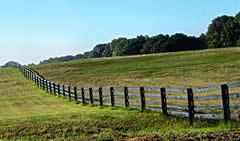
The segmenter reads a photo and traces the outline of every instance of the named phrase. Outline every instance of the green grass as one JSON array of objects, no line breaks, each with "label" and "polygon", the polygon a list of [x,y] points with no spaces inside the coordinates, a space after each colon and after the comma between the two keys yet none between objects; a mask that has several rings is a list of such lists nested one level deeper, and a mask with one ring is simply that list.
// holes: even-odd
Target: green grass
[{"label": "green grass", "polygon": [[31,67],[48,79],[53,81],[70,85],[91,87],[110,86],[153,86],[186,88],[191,87],[198,87],[228,83],[236,82],[240,82],[240,48],[226,48],[222,49],[212,49],[197,51],[190,51],[169,53],[165,53],[150,55],[106,58],[94,59],[78,60],[74,61],[32,66]]},{"label": "green grass", "polygon": [[[127,87],[135,86],[165,87],[188,88],[204,87],[228,83],[240,82],[240,50],[239,46],[234,48],[210,49],[205,50],[191,51],[177,52],[146,55],[131,56],[93,59],[80,60],[58,63],[54,63],[41,65],[31,66],[31,68],[39,72],[47,79],[58,83],[82,87],[90,87],[129,86]],[[221,98],[220,100],[214,100],[195,102],[195,106],[219,105],[222,101]],[[214,91],[210,91],[206,93],[194,93],[194,96],[213,95],[218,95],[222,92],[219,90]],[[174,104],[187,105],[187,101],[172,100],[168,100],[168,104]],[[231,104],[240,103],[240,98],[230,99]],[[213,111],[201,111],[199,112],[216,113],[222,113],[222,110],[217,110]],[[230,89],[230,93],[240,92],[240,88]],[[182,95],[186,95],[186,93],[168,93],[166,94]],[[231,113],[240,113],[239,109],[233,109]],[[134,91],[133,93],[138,93],[138,91]],[[151,93],[157,93],[156,92],[149,92]]]},{"label": "green grass", "polygon": [[0,139],[17,139],[28,140],[39,139],[37,140],[55,139],[59,140],[64,139],[112,139],[118,137],[134,136],[155,135],[169,134],[172,133],[179,134],[193,132],[203,132],[221,130],[240,130],[240,123],[237,121],[233,121],[232,126],[228,125],[224,125],[222,121],[214,120],[205,121],[207,120],[196,120],[194,126],[190,127],[187,119],[171,116],[167,117],[163,116],[159,113],[149,112],[148,111],[144,112],[122,108],[100,107],[92,105],[87,105],[77,104],[73,101],[71,102],[67,99],[57,97],[43,91],[32,83],[31,81],[26,79],[17,69],[8,68],[6,69],[0,69]]}]

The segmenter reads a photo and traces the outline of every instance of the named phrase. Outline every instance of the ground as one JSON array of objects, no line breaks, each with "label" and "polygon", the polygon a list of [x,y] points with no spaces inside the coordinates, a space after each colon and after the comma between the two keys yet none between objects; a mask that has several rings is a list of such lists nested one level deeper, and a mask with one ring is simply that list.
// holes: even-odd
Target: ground
[{"label": "ground", "polygon": [[87,105],[77,104],[73,101],[59,97],[57,97],[52,94],[45,92],[36,86],[31,81],[26,79],[17,69],[9,68],[5,69],[0,69],[0,108],[0,139],[21,139],[25,140],[40,139],[44,140],[49,139],[55,139],[59,140],[66,139],[95,139],[128,139],[128,137],[152,136],[159,137],[165,135],[170,135],[180,136],[186,133],[190,133],[216,131],[240,130],[240,124],[238,121],[234,121],[230,124],[225,125],[223,121],[219,120],[195,120],[193,128],[189,124],[188,119],[178,117],[164,116],[160,113],[149,112],[149,111],[144,112],[123,108],[100,107],[93,105]]}]

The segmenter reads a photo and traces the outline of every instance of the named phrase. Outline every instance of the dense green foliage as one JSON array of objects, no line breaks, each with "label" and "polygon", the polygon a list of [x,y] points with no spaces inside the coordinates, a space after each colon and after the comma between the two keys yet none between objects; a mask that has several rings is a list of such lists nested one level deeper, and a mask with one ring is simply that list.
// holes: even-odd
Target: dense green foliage
[{"label": "dense green foliage", "polygon": [[218,17],[212,21],[213,22],[209,25],[207,34],[206,35],[206,39],[208,43],[208,47],[213,48],[213,47],[217,48],[224,47],[235,46],[237,42],[240,38],[240,24],[237,20],[238,17],[239,19],[239,13],[238,15],[237,13],[236,18],[231,16],[226,16],[226,15]]},{"label": "dense green foliage", "polygon": [[226,16],[226,15],[215,18],[209,26],[206,35],[201,33],[200,37],[188,36],[181,33],[177,33],[171,36],[167,35],[160,34],[152,37],[139,35],[135,38],[128,39],[123,37],[118,38],[113,40],[109,43],[103,44],[99,44],[94,47],[93,50],[74,56],[67,56],[52,58],[45,60],[41,61],[40,64],[44,64],[54,62],[60,62],[74,60],[79,59],[96,58],[118,56],[123,56],[143,54],[150,54],[155,53],[170,52],[192,50],[196,50],[210,48],[220,48],[225,47],[240,46],[240,11],[235,17],[231,16]]}]

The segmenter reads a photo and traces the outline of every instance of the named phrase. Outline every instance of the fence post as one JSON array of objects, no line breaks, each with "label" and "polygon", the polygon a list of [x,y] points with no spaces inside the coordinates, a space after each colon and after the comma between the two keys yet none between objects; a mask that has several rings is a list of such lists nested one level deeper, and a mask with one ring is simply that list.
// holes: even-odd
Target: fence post
[{"label": "fence post", "polygon": [[78,101],[77,90],[77,87],[74,87],[74,97],[75,101],[79,102]]},{"label": "fence post", "polygon": [[49,81],[49,90],[51,94],[52,92],[52,83],[53,82]]},{"label": "fence post", "polygon": [[193,125],[194,111],[194,105],[193,94],[193,90],[190,88],[187,89],[188,99],[188,106],[189,116],[189,120],[191,127]]},{"label": "fence post", "polygon": [[99,98],[100,106],[103,106],[103,99],[102,92],[102,88],[100,86],[99,91]]},{"label": "fence post", "polygon": [[54,95],[56,95],[56,85],[54,81],[53,84]]},{"label": "fence post", "polygon": [[41,87],[41,80],[38,76],[38,86]]},{"label": "fence post", "polygon": [[162,111],[163,115],[168,115],[167,110],[167,104],[166,93],[166,89],[165,88],[161,88],[160,90],[161,94],[161,99],[162,107]]},{"label": "fence post", "polygon": [[45,91],[45,79],[43,79],[43,88]]},{"label": "fence post", "polygon": [[90,100],[91,104],[94,104],[93,97],[92,88],[89,88],[89,92]]},{"label": "fence post", "polygon": [[31,73],[31,77],[33,82],[34,77],[33,79],[34,76],[34,73],[32,72]]},{"label": "fence post", "polygon": [[37,75],[37,85],[39,88],[39,77]]},{"label": "fence post", "polygon": [[46,89],[48,93],[49,91],[49,85],[47,84],[49,84],[47,80],[46,79],[46,84],[45,82],[46,85]]},{"label": "fence post", "polygon": [[30,71],[26,70],[26,76],[29,80],[29,72]]},{"label": "fence post", "polygon": [[70,101],[71,99],[71,86],[68,86],[68,93],[69,95],[68,94]]},{"label": "fence post", "polygon": [[41,87],[41,80],[38,76],[38,86]]},{"label": "fence post", "polygon": [[32,72],[31,71],[29,72],[30,78],[32,81]]},{"label": "fence post", "polygon": [[39,81],[40,84],[39,84],[42,89],[42,78],[40,78]]},{"label": "fence post", "polygon": [[61,86],[63,87],[63,96],[66,97],[65,90],[65,85]]},{"label": "fence post", "polygon": [[36,74],[34,80],[35,78],[35,83],[37,86],[37,76]]},{"label": "fence post", "polygon": [[27,79],[29,79],[28,76],[28,70],[26,70],[26,75]]},{"label": "fence post", "polygon": [[225,123],[229,123],[228,122],[230,119],[230,115],[229,100],[229,89],[227,85],[225,84],[223,85],[221,85],[222,96],[222,100],[224,113],[224,117]]},{"label": "fence post", "polygon": [[44,80],[45,79],[41,78],[41,87],[44,88]]},{"label": "fence post", "polygon": [[128,89],[127,87],[124,87],[124,93],[125,103],[125,107],[128,107],[129,106],[129,102]]},{"label": "fence post", "polygon": [[33,81],[36,85],[36,78],[34,74],[33,75]]},{"label": "fence post", "polygon": [[111,105],[114,106],[115,106],[114,92],[114,88],[112,87],[110,87],[110,91],[111,99]]},{"label": "fence post", "polygon": [[85,88],[81,88],[82,98],[82,102],[84,105],[85,101],[84,90],[84,89]]},{"label": "fence post", "polygon": [[58,95],[61,95],[60,88],[60,84],[58,84]]},{"label": "fence post", "polygon": [[31,79],[31,72],[29,70],[29,79]]},{"label": "fence post", "polygon": [[140,87],[140,91],[141,101],[141,107],[142,113],[144,111],[146,107],[145,98],[145,94],[144,87]]}]

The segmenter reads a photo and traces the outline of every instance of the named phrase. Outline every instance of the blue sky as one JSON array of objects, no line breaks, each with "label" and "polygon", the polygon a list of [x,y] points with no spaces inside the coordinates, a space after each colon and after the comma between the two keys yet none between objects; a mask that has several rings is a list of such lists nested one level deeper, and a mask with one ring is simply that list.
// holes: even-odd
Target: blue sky
[{"label": "blue sky", "polygon": [[213,18],[222,15],[229,15],[233,16],[240,11],[240,0],[163,0],[0,0],[0,65],[11,60],[17,61],[23,64],[37,63],[41,60],[51,57],[67,55],[73,55],[91,50],[96,44],[108,42],[115,38],[122,37],[126,37],[130,38],[139,35],[149,35],[151,36],[159,34],[172,34],[180,32],[190,35],[198,36],[202,33],[206,32],[208,26]]}]

